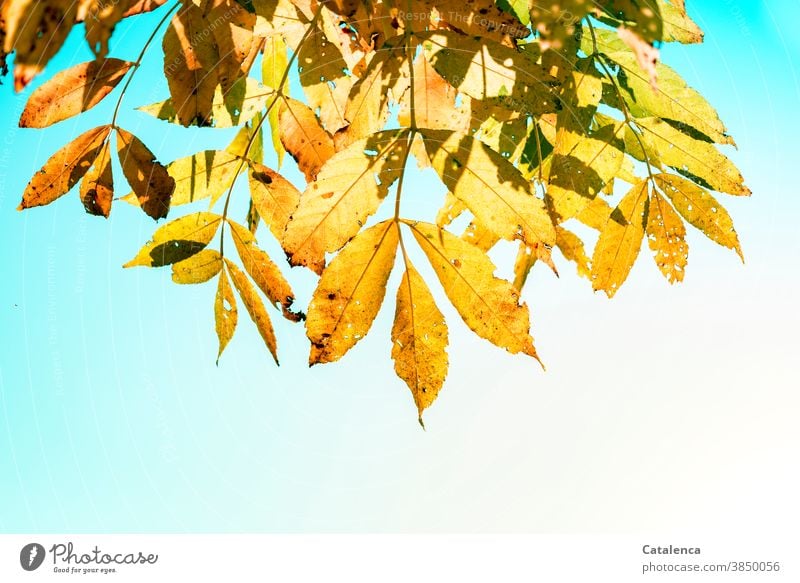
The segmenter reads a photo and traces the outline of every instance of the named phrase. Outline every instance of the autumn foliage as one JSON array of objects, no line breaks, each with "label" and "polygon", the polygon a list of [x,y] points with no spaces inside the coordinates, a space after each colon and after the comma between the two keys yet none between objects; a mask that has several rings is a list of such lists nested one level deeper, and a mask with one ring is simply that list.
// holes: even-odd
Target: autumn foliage
[{"label": "autumn foliage", "polygon": [[[366,336],[386,296],[391,271],[402,271],[390,336],[395,372],[410,388],[420,414],[436,399],[448,372],[448,325],[428,286],[439,285],[467,326],[481,337],[510,352],[538,358],[530,332],[529,310],[519,295],[534,266],[555,272],[562,260],[611,298],[625,281],[646,240],[656,266],[670,283],[682,281],[687,264],[686,224],[742,255],[733,222],[715,194],[747,196],[741,174],[720,148],[734,143],[712,106],[658,57],[661,42],[699,43],[704,37],[680,0],[458,0],[4,0],[0,23],[0,66],[13,59],[14,86],[20,91],[42,70],[78,22],[97,59],[56,73],[32,92],[19,122],[23,128],[45,128],[88,110],[117,90],[117,107],[107,125],[89,129],[56,151],[27,185],[20,209],[49,204],[76,187],[87,213],[106,217],[122,201],[163,222],[127,266],[171,267],[174,282],[182,284],[216,283],[214,313],[220,356],[233,335],[243,306],[277,364],[279,349],[271,317],[306,323],[311,364],[335,362]],[[159,103],[135,105],[165,123],[241,130],[227,149],[202,151],[166,164],[156,160],[146,144],[116,123],[121,102],[147,48],[160,39],[169,94]],[[164,15],[134,62],[108,56],[119,20],[153,9]],[[408,173],[434,171],[448,191],[437,217],[407,216],[414,206],[401,205]],[[308,268],[320,276],[308,307],[295,306],[289,266]],[[518,247],[513,280],[499,278],[488,252],[503,239]],[[249,183],[250,212],[233,218],[227,210],[238,179]],[[278,172],[287,152],[306,179],[295,185]],[[278,240],[288,259],[270,257],[257,243],[256,236]],[[278,168],[264,166],[264,141],[276,152]],[[413,254],[430,262],[421,272],[410,260]],[[584,240],[590,229],[599,233],[592,250]],[[299,80],[303,94],[289,95],[292,79]],[[199,201],[202,210],[181,211]],[[424,280],[422,273],[432,273],[439,282]]]}]

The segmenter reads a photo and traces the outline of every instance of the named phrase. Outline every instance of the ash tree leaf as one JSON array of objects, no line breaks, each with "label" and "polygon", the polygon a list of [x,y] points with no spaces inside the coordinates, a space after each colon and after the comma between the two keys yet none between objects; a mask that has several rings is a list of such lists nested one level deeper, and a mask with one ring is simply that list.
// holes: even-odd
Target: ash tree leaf
[{"label": "ash tree leaf", "polygon": [[25,189],[19,210],[48,204],[70,191],[87,172],[95,160],[110,132],[110,126],[104,125],[92,129],[82,134],[57,151],[33,177]]},{"label": "ash tree leaf", "polygon": [[244,268],[258,287],[266,296],[272,304],[280,306],[285,319],[296,322],[302,320],[304,314],[291,310],[295,297],[290,285],[277,266],[264,251],[257,246],[255,239],[248,229],[234,222],[229,220],[232,238]]},{"label": "ash tree leaf", "polygon": [[467,132],[469,124],[469,119],[456,105],[456,98],[457,92],[432,66],[421,54],[414,62],[413,111],[411,96],[413,91],[406,91],[401,101],[401,106],[398,116],[399,123],[403,126],[411,126],[412,119],[415,123],[415,127]]},{"label": "ash tree leaf", "polygon": [[359,141],[330,158],[318,175],[316,181],[309,184],[289,222],[282,243],[292,265],[303,265],[321,274],[325,261],[325,253],[337,251],[356,235],[366,221],[378,208],[387,195],[390,187],[402,172],[402,162],[408,143],[406,131],[389,130]]},{"label": "ash tree leaf", "polygon": [[681,218],[663,197],[654,190],[650,196],[650,203],[646,231],[649,246],[652,251],[657,266],[669,283],[673,283],[683,281],[688,258],[688,245],[686,241],[686,230]]},{"label": "ash tree leaf", "polygon": [[484,252],[432,224],[418,222],[409,224],[412,233],[430,262],[449,299],[467,325],[479,336],[513,354],[523,353],[539,360],[530,333],[530,324],[528,308],[524,303],[520,304],[519,292],[509,282],[494,276],[495,266]]},{"label": "ash tree leaf", "polygon": [[636,123],[644,132],[644,138],[657,153],[661,162],[673,168],[680,173],[699,179],[716,191],[739,196],[749,196],[751,192],[744,184],[744,180],[738,168],[712,144],[705,141],[695,139],[681,132],[662,120],[654,118],[637,119]]},{"label": "ash tree leaf", "polygon": [[553,245],[555,241],[555,228],[542,199],[533,195],[530,184],[512,164],[487,146],[469,136],[444,130],[425,130],[420,130],[433,167],[453,195],[464,203],[480,223],[500,237],[510,240],[518,239],[532,245]]},{"label": "ash tree leaf", "polygon": [[164,225],[155,231],[151,240],[139,251],[135,257],[123,266],[127,268],[137,266],[158,267],[175,263],[187,259],[203,250],[215,235],[223,218],[217,214],[206,212],[198,212],[178,218]]},{"label": "ash tree leaf", "polygon": [[640,250],[645,231],[649,194],[649,182],[643,179],[629,191],[610,215],[601,233],[593,254],[591,277],[594,291],[604,291],[609,298],[613,297],[627,278]]},{"label": "ash tree leaf", "polygon": [[133,63],[117,59],[103,59],[77,65],[55,75],[32,93],[20,118],[19,127],[42,128],[77,115],[92,108],[114,89],[131,67]]},{"label": "ash tree leaf", "polygon": [[424,280],[409,261],[397,291],[395,316],[391,334],[392,344],[391,355],[394,361],[396,374],[408,385],[418,409],[420,423],[423,411],[433,403],[442,387],[448,370],[448,330],[445,320]]},{"label": "ash tree leaf", "polygon": [[225,264],[230,274],[234,285],[251,319],[254,323],[265,344],[273,358],[276,364],[279,364],[277,353],[277,342],[272,324],[263,302],[245,274],[234,264],[225,258]]},{"label": "ash tree leaf", "polygon": [[426,56],[439,74],[458,90],[475,99],[492,101],[499,105],[530,115],[557,111],[554,89],[557,84],[555,79],[530,57],[511,48],[488,40],[469,38],[454,32],[438,31],[422,36]]},{"label": "ash tree leaf", "polygon": [[213,34],[209,33],[211,26],[198,6],[189,2],[184,4],[172,19],[163,36],[164,72],[178,121],[185,126],[195,125],[204,126],[210,125],[215,89],[218,83],[217,67],[219,56]]},{"label": "ash tree leaf", "polygon": [[22,91],[36,75],[42,72],[49,61],[60,49],[74,25],[77,11],[77,3],[72,0],[51,0],[47,2],[26,0],[7,0],[2,6],[5,23],[5,38],[3,50],[7,53],[14,51],[14,87],[17,92]]},{"label": "ash tree leaf", "polygon": [[312,345],[309,360],[310,365],[332,362],[339,359],[367,334],[377,314],[385,296],[387,282],[394,263],[399,239],[397,224],[393,221],[384,221],[358,234],[333,260],[323,273],[309,305],[306,323],[306,333]]},{"label": "ash tree leaf", "polygon": [[251,200],[259,217],[268,227],[277,240],[282,239],[292,213],[297,208],[301,195],[295,186],[280,174],[261,164],[251,162],[250,167],[249,181]]},{"label": "ash tree leaf", "polygon": [[80,186],[80,197],[87,213],[108,218],[113,200],[113,178],[111,161],[110,142],[106,139],[92,165],[81,181]]},{"label": "ash tree leaf", "polygon": [[124,18],[132,2],[128,0],[118,0],[111,2],[107,0],[90,0],[84,20],[85,28],[85,38],[91,50],[97,58],[102,59],[108,54],[108,42],[116,25]]},{"label": "ash tree leaf", "polygon": [[137,198],[139,205],[146,214],[155,220],[166,217],[170,208],[171,198],[175,188],[175,179],[170,176],[165,167],[156,160],[154,155],[137,137],[121,128],[117,128],[117,153],[125,177]]},{"label": "ash tree leaf", "polygon": [[220,272],[214,305],[215,321],[215,326],[219,344],[217,359],[217,364],[223,352],[233,336],[238,322],[238,312],[235,297],[225,268],[222,266]]},{"label": "ash tree leaf", "polygon": [[[287,48],[282,36],[278,34],[274,34],[265,38],[262,53],[262,81],[266,85],[280,90],[284,72],[288,66]],[[278,169],[281,166],[285,152],[280,137],[279,117],[280,111],[279,107],[273,106],[270,110],[268,118],[271,131],[272,144],[278,159]],[[288,96],[288,84],[283,89]],[[279,99],[277,95],[272,99]]]},{"label": "ash tree leaf", "polygon": [[708,238],[725,247],[734,250],[743,259],[743,255],[733,221],[729,214],[707,190],[679,176],[667,174],[657,174],[655,178],[656,183],[671,201],[675,208],[686,221],[704,233]]},{"label": "ash tree leaf", "polygon": [[218,251],[206,248],[186,259],[172,264],[172,279],[175,283],[182,284],[195,284],[204,283],[219,274],[222,268],[222,257]]},{"label": "ash tree leaf", "polygon": [[305,176],[307,181],[313,181],[322,167],[335,153],[334,142],[330,134],[323,128],[315,114],[308,106],[294,99],[285,98],[280,108],[279,121],[279,133],[282,146],[294,159]]},{"label": "ash tree leaf", "polygon": [[355,142],[382,130],[388,121],[390,113],[390,104],[398,102],[408,87],[408,71],[405,48],[401,43],[390,40],[372,55],[364,73],[353,85],[346,103],[343,116],[346,122],[345,127],[339,129],[334,136],[336,149],[340,151]]},{"label": "ash tree leaf", "polygon": [[238,80],[247,76],[261,48],[261,42],[253,33],[256,19],[251,6],[249,10],[243,1],[238,3],[234,0],[211,0],[206,5],[205,12],[205,18],[213,35],[220,61],[216,65],[218,80],[223,92],[227,93]]}]

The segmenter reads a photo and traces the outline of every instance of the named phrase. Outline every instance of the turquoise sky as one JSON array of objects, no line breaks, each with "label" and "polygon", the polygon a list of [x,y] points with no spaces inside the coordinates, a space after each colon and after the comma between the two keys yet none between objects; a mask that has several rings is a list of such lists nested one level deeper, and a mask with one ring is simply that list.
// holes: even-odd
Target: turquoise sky
[{"label": "turquoise sky", "polygon": [[[15,128],[29,90],[15,97],[8,82],[0,87],[0,229],[3,275],[0,296],[0,532],[133,532],[438,531],[622,532],[671,529],[782,528],[798,520],[796,454],[800,439],[796,365],[800,196],[797,185],[800,90],[800,37],[795,30],[799,1],[687,1],[690,12],[707,33],[704,46],[665,46],[663,58],[715,104],[740,148],[726,152],[740,165],[754,196],[725,202],[736,222],[748,263],[692,232],[687,282],[672,288],[663,281],[645,249],[627,285],[612,302],[596,294],[566,266],[559,281],[538,269],[523,296],[532,310],[534,337],[549,372],[473,337],[436,290],[451,329],[450,376],[422,431],[407,387],[393,375],[389,338],[394,301],[387,301],[369,336],[340,363],[307,369],[307,345],[302,328],[275,319],[282,365],[276,369],[242,309],[237,334],[217,367],[213,317],[214,283],[182,288],[171,283],[169,270],[121,269],[153,232],[153,223],[135,208],[116,203],[110,221],[86,216],[75,192],[47,207],[20,213],[14,210],[30,177],[69,136],[111,119],[113,97],[86,114],[43,131]],[[225,145],[232,132],[175,128],[132,109],[166,97],[158,46],[149,51],[123,106],[120,125],[140,136],[163,161]],[[112,56],[134,59],[160,12],[121,25],[112,40]],[[407,208],[429,217],[444,190],[430,175],[413,172]],[[49,66],[50,72],[91,58],[83,40],[76,33]],[[311,274],[295,269],[289,275],[303,305],[315,284]],[[278,258],[277,245],[263,232],[262,243]],[[399,274],[393,275],[387,297],[393,300]]]}]

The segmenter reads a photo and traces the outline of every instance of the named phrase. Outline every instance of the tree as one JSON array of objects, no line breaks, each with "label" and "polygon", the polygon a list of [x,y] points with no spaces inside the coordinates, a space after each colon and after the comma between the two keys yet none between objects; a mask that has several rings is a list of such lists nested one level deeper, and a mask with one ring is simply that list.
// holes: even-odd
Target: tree
[{"label": "tree", "polygon": [[[402,271],[391,338],[395,372],[410,387],[420,415],[435,400],[448,372],[448,326],[426,282],[411,261],[407,246],[418,245],[452,305],[472,331],[501,348],[538,359],[521,290],[535,265],[557,270],[554,249],[597,289],[612,297],[626,279],[645,239],[661,274],[671,283],[682,281],[687,263],[686,223],[742,256],[731,218],[712,193],[749,196],[740,172],[718,147],[734,143],[712,106],[658,58],[662,42],[699,43],[704,37],[680,0],[453,1],[449,0],[180,0],[100,0],[6,0],[2,5],[2,63],[14,51],[14,85],[19,91],[38,74],[64,41],[73,23],[81,22],[96,59],[59,72],[32,92],[20,120],[21,127],[44,128],[92,108],[122,84],[111,123],[88,130],[57,151],[30,181],[19,209],[49,204],[79,184],[79,196],[88,213],[108,217],[114,200],[114,156],[133,192],[121,198],[156,220],[169,218],[126,266],[171,267],[174,282],[193,285],[216,279],[215,319],[220,356],[235,332],[240,300],[277,364],[278,348],[268,306],[293,322],[305,321],[311,365],[337,361],[367,334],[386,295],[388,278],[396,263]],[[117,125],[117,113],[144,54],[160,34],[169,98],[140,108],[167,123],[242,129],[225,150],[205,150],[163,165],[137,137]],[[414,158],[420,167],[433,169],[449,191],[434,222],[402,213],[403,184]],[[164,15],[134,63],[108,56],[110,36],[119,20],[158,8]],[[312,270],[321,277],[305,314],[297,309],[285,269],[258,246],[255,234],[278,239],[292,265]],[[263,132],[267,130],[279,163],[288,152],[308,182],[297,186],[263,163]],[[512,282],[498,277],[487,252],[503,239],[519,246]],[[237,179],[244,174],[249,183],[250,211],[238,221],[227,212]],[[600,233],[591,255],[579,233],[589,228]],[[182,206],[203,200],[208,210],[180,214]],[[297,75],[304,95],[289,96],[290,76]],[[373,219],[380,206],[395,205],[388,220]],[[459,217],[469,225],[459,234],[454,222]]]}]

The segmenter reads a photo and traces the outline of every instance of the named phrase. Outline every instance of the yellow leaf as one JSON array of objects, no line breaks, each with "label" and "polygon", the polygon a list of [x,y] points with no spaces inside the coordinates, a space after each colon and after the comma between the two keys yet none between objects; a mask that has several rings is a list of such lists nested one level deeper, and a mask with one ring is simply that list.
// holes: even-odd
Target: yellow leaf
[{"label": "yellow leaf", "polygon": [[274,236],[279,240],[283,238],[291,214],[297,207],[300,197],[300,192],[286,179],[278,173],[260,164],[251,163],[250,181],[250,192],[252,201],[259,216],[267,225]]},{"label": "yellow leaf", "polygon": [[42,128],[77,115],[95,106],[114,89],[130,68],[133,63],[116,59],[100,59],[102,60],[79,64],[58,73],[32,93],[20,118],[19,127]]},{"label": "yellow leaf", "polygon": [[448,369],[448,356],[446,350],[448,343],[448,331],[444,317],[436,305],[430,291],[422,278],[410,262],[407,262],[406,270],[400,283],[397,294],[395,317],[391,335],[392,341],[392,349],[391,354],[394,361],[396,374],[409,386],[418,409],[420,423],[423,411],[433,403],[443,385]]},{"label": "yellow leaf", "polygon": [[697,228],[712,240],[725,247],[734,250],[743,259],[743,255],[733,221],[729,214],[707,190],[677,175],[659,174],[655,178],[657,185],[669,198],[677,210],[685,220]]},{"label": "yellow leaf", "polygon": [[[522,24],[516,16],[502,9],[492,0],[427,0],[412,0],[411,7],[413,18],[409,18],[404,22],[415,31],[429,30],[433,28],[448,29],[457,29],[470,37],[486,38],[512,46],[515,40],[524,38],[530,35],[529,29]],[[405,9],[406,4],[399,4],[400,9]],[[431,18],[423,18],[429,13]]]},{"label": "yellow leaf", "polygon": [[390,187],[401,173],[405,150],[408,146],[408,132],[393,130],[383,132],[355,143],[332,157],[319,173],[316,181],[311,183],[300,198],[300,204],[289,221],[282,243],[292,265],[303,265],[320,274],[325,264],[325,253],[337,251],[354,236],[387,196]]},{"label": "yellow leaf", "polygon": [[406,55],[403,45],[390,39],[381,50],[374,52],[363,75],[353,86],[345,106],[344,115],[347,125],[334,135],[336,150],[342,150],[358,140],[365,138],[383,129],[389,117],[389,107],[391,103],[398,102],[408,86],[408,66],[404,66]]},{"label": "yellow leaf", "polygon": [[555,228],[542,200],[533,195],[530,184],[511,163],[485,145],[469,136],[441,130],[421,130],[432,165],[450,191],[465,204],[481,224],[497,235],[508,240],[519,239],[531,245],[542,244],[552,245],[555,241]]},{"label": "yellow leaf", "polygon": [[113,178],[111,162],[110,143],[106,140],[89,170],[82,179],[80,186],[80,196],[87,213],[100,216],[109,217],[113,196]]},{"label": "yellow leaf", "polygon": [[435,70],[424,56],[420,55],[414,63],[413,111],[412,106],[412,91],[406,91],[401,103],[398,119],[401,126],[411,126],[412,119],[415,123],[416,127],[467,132],[469,123],[469,118],[456,108],[456,97],[457,91]]},{"label": "yellow leaf", "polygon": [[513,354],[521,352],[538,359],[529,330],[530,324],[528,309],[524,303],[520,304],[519,292],[507,281],[494,276],[495,266],[484,252],[433,224],[421,223],[408,223],[414,236],[431,263],[448,297],[465,322],[476,334]]},{"label": "yellow leaf", "polygon": [[556,244],[562,254],[567,260],[575,263],[578,275],[585,278],[590,279],[591,272],[590,261],[586,254],[583,242],[579,237],[570,231],[558,225],[557,230],[557,239]]},{"label": "yellow leaf", "polygon": [[222,268],[222,258],[218,251],[206,248],[186,259],[172,264],[172,278],[175,283],[182,284],[197,284],[205,282],[218,274]]},{"label": "yellow leaf", "polygon": [[532,58],[511,48],[486,40],[470,38],[455,32],[439,31],[423,35],[426,56],[436,71],[458,90],[476,99],[488,100],[528,115],[536,115],[557,110],[554,88],[555,80]]},{"label": "yellow leaf", "polygon": [[215,327],[219,342],[219,346],[217,360],[217,364],[222,353],[234,334],[238,319],[238,313],[235,298],[225,269],[223,267],[220,272],[217,291],[215,298],[214,308],[215,316]]},{"label": "yellow leaf", "polygon": [[[262,61],[262,80],[265,85],[279,89],[278,85],[283,81],[284,72],[288,66],[287,47],[281,35],[275,34],[266,38],[264,42]],[[280,133],[279,120],[280,108],[277,104],[270,109],[268,121],[270,125],[273,148],[278,158],[278,166],[280,169],[285,151],[280,139]],[[288,83],[285,83],[283,90],[288,93]],[[278,99],[277,95],[274,99]]]},{"label": "yellow leaf", "polygon": [[750,196],[751,192],[744,184],[744,179],[734,164],[725,156],[719,152],[714,144],[695,139],[681,132],[662,120],[654,118],[637,119],[636,124],[644,130],[644,138],[657,150],[660,161],[678,171],[687,173],[702,180],[716,191],[734,195]]},{"label": "yellow leaf", "polygon": [[122,129],[117,127],[117,143],[118,157],[124,174],[138,200],[139,205],[146,214],[156,220],[163,218],[168,214],[172,195],[175,188],[175,181],[168,173],[165,167],[155,160],[155,156],[137,137]]},{"label": "yellow leaf", "polygon": [[261,299],[243,272],[234,264],[226,259],[225,264],[230,273],[234,284],[244,304],[251,319],[255,324],[261,336],[272,356],[276,364],[279,364],[277,353],[277,344],[275,335],[270,318]]},{"label": "yellow leaf", "polygon": [[261,47],[261,42],[253,34],[256,16],[247,11],[237,0],[211,0],[207,4],[205,17],[216,42],[219,58],[216,68],[219,83],[224,93],[228,92],[237,80],[246,77]]},{"label": "yellow leaf", "polygon": [[281,106],[279,119],[280,139],[284,148],[296,161],[300,170],[304,173],[307,181],[311,181],[315,179],[319,171],[326,161],[332,157],[335,152],[333,138],[322,127],[314,112],[306,105],[293,99],[285,98]]},{"label": "yellow leaf", "polygon": [[95,160],[109,134],[110,126],[106,125],[94,128],[82,134],[55,153],[33,177],[27,186],[18,210],[49,204],[69,191],[87,172]]},{"label": "yellow leaf", "polygon": [[91,50],[99,58],[104,58],[108,52],[108,42],[115,27],[124,16],[131,2],[118,0],[110,3],[106,0],[91,0],[85,18],[85,36]]},{"label": "yellow leaf", "polygon": [[374,226],[357,235],[335,258],[323,273],[310,303],[306,323],[307,335],[312,344],[309,365],[336,361],[366,335],[384,299],[388,278],[394,263],[398,240],[398,229],[395,221],[385,221]]},{"label": "yellow leaf", "polygon": [[664,198],[655,191],[651,193],[646,231],[649,247],[653,251],[655,262],[666,279],[671,283],[683,281],[688,258],[688,245],[685,239],[686,235],[686,229],[680,217]]},{"label": "yellow leaf", "polygon": [[[211,104],[211,113],[209,119],[195,120],[189,125],[211,125],[217,128],[228,128],[238,126],[252,120],[259,112],[265,108],[267,102],[274,94],[273,90],[263,85],[253,78],[248,77],[236,81],[230,90],[224,94],[219,86],[213,89],[213,100]],[[137,108],[138,110],[170,123],[181,123],[172,98],[166,100]]]},{"label": "yellow leaf", "polygon": [[158,267],[182,261],[196,254],[207,246],[216,233],[221,222],[221,216],[207,212],[198,212],[178,218],[166,224],[155,231],[150,242],[143,247],[132,260],[126,263],[123,267],[145,266],[150,267]]},{"label": "yellow leaf", "polygon": [[264,251],[257,247],[255,239],[248,229],[232,221],[227,221],[231,228],[232,237],[243,266],[253,280],[274,306],[276,304],[281,307],[284,317],[294,322],[301,321],[303,314],[292,311],[292,305],[294,301],[294,294],[289,284],[277,266]]},{"label": "yellow leaf", "polygon": [[[353,84],[353,78],[346,73],[347,65],[337,44],[329,40],[320,18],[314,24],[315,28],[298,50],[297,56],[299,71],[299,79],[311,109],[318,112],[323,126],[328,132],[333,133],[348,124],[344,117],[345,106]],[[318,9],[326,12],[326,8],[322,7]]]},{"label": "yellow leaf", "polygon": [[203,15],[203,11],[192,2],[184,3],[180,10],[172,19],[163,37],[164,70],[179,122],[184,126],[195,125],[203,126],[210,125],[215,89],[218,83],[217,66],[219,55],[210,30],[210,24]]},{"label": "yellow leaf", "polygon": [[649,184],[646,179],[636,184],[622,199],[617,207],[611,214],[600,234],[592,260],[592,271],[591,276],[594,290],[602,290],[611,298],[626,279],[639,253],[644,235],[649,189]]}]

